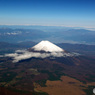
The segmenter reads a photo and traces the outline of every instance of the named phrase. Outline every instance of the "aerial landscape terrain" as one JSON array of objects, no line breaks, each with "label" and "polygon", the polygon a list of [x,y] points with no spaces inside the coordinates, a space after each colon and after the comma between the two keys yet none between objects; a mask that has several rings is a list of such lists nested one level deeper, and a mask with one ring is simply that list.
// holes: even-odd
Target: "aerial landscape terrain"
[{"label": "aerial landscape terrain", "polygon": [[[1,95],[9,95],[13,92],[13,95],[21,95],[19,94],[26,95],[63,95],[61,94],[68,95],[93,95],[93,90],[95,86],[95,45],[80,44],[62,43],[56,43],[54,44],[49,41],[45,40],[43,40],[40,42],[28,41],[14,42],[9,43],[8,40],[5,42],[0,42],[1,43],[0,50],[0,83],[1,89],[0,91]],[[14,31],[15,30],[11,31],[10,35],[5,35],[3,36],[7,36],[6,40],[8,36],[10,36],[8,39],[12,37],[15,38],[15,37],[24,36],[24,33],[22,36],[21,34],[13,35]],[[47,34],[40,33],[39,37],[43,35],[46,37],[49,35]],[[22,37],[17,39],[17,40],[21,40]],[[39,34],[33,34],[35,35],[35,37]],[[31,29],[31,33],[33,33]],[[5,30],[8,28],[4,29]],[[5,33],[7,32],[2,32]],[[46,38],[41,38],[44,39]],[[11,40],[14,41],[16,40]]]},{"label": "aerial landscape terrain", "polygon": [[0,95],[95,95],[95,11],[95,0],[0,0]]}]

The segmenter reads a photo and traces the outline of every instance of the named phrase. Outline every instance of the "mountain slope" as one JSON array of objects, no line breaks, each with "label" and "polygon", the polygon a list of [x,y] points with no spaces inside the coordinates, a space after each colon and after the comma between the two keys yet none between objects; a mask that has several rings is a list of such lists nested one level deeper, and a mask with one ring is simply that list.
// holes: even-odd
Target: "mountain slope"
[{"label": "mountain slope", "polygon": [[61,48],[52,43],[48,41],[42,41],[30,49],[34,49],[35,51],[39,51],[52,52],[61,52],[65,51]]}]

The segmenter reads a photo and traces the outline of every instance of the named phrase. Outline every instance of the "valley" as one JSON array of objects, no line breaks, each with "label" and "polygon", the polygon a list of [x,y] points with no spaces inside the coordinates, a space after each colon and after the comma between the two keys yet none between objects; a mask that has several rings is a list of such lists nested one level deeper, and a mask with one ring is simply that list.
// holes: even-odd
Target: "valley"
[{"label": "valley", "polygon": [[[75,95],[73,94],[80,95],[81,92],[81,95],[92,95],[94,94],[86,94],[86,89],[88,89],[89,93],[91,93],[93,88],[95,87],[95,75],[94,70],[95,66],[94,61],[95,63],[95,59],[88,59],[86,56],[85,59],[81,56],[71,59],[73,58],[65,58],[59,62],[57,59],[51,59],[47,58],[43,59],[37,58],[33,58],[25,60],[23,60],[17,63],[12,63],[12,59],[5,57],[7,58],[1,58],[0,61],[1,61],[0,64],[0,86],[6,88],[7,90],[7,88],[20,90],[22,94],[23,95],[29,95],[24,93],[23,92],[23,91],[27,91],[30,93],[37,93],[39,94],[32,94],[35,95],[40,95],[39,93],[43,93],[41,95],[53,95],[51,94],[58,95],[62,95],[63,92],[64,94],[65,95]],[[69,62],[74,63],[70,65],[70,64],[71,63],[67,64]],[[89,87],[92,87],[92,89],[89,89]],[[1,90],[0,94],[2,92]],[[62,59],[64,58],[59,58]],[[76,91],[75,89],[76,87]],[[2,93],[1,95],[3,95]],[[17,95],[19,95],[18,93]],[[92,63],[89,63],[90,62]],[[47,93],[49,94],[46,94]]]}]

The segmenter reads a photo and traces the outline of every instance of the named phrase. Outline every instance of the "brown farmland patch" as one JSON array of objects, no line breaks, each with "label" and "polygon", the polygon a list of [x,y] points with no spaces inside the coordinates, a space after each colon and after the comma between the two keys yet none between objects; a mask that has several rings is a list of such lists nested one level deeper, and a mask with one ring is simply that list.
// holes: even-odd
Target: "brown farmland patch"
[{"label": "brown farmland patch", "polygon": [[81,89],[85,89],[85,85],[79,81],[75,79],[71,78],[67,76],[62,76],[61,79],[63,81],[49,81],[48,79],[46,83],[47,87],[43,87],[37,86],[36,89],[37,91],[41,91],[46,92],[50,95],[86,95],[84,91]]}]

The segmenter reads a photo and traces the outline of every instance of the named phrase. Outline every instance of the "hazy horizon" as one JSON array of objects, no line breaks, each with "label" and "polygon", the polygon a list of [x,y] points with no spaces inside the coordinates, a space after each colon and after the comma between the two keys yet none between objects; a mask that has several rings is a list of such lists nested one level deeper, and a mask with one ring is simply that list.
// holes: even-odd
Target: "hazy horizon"
[{"label": "hazy horizon", "polygon": [[34,25],[51,26],[56,26],[73,27],[77,27],[90,28],[90,29],[95,28],[95,11],[94,13],[95,5],[94,7],[95,1],[93,0],[0,0],[0,25]]}]

